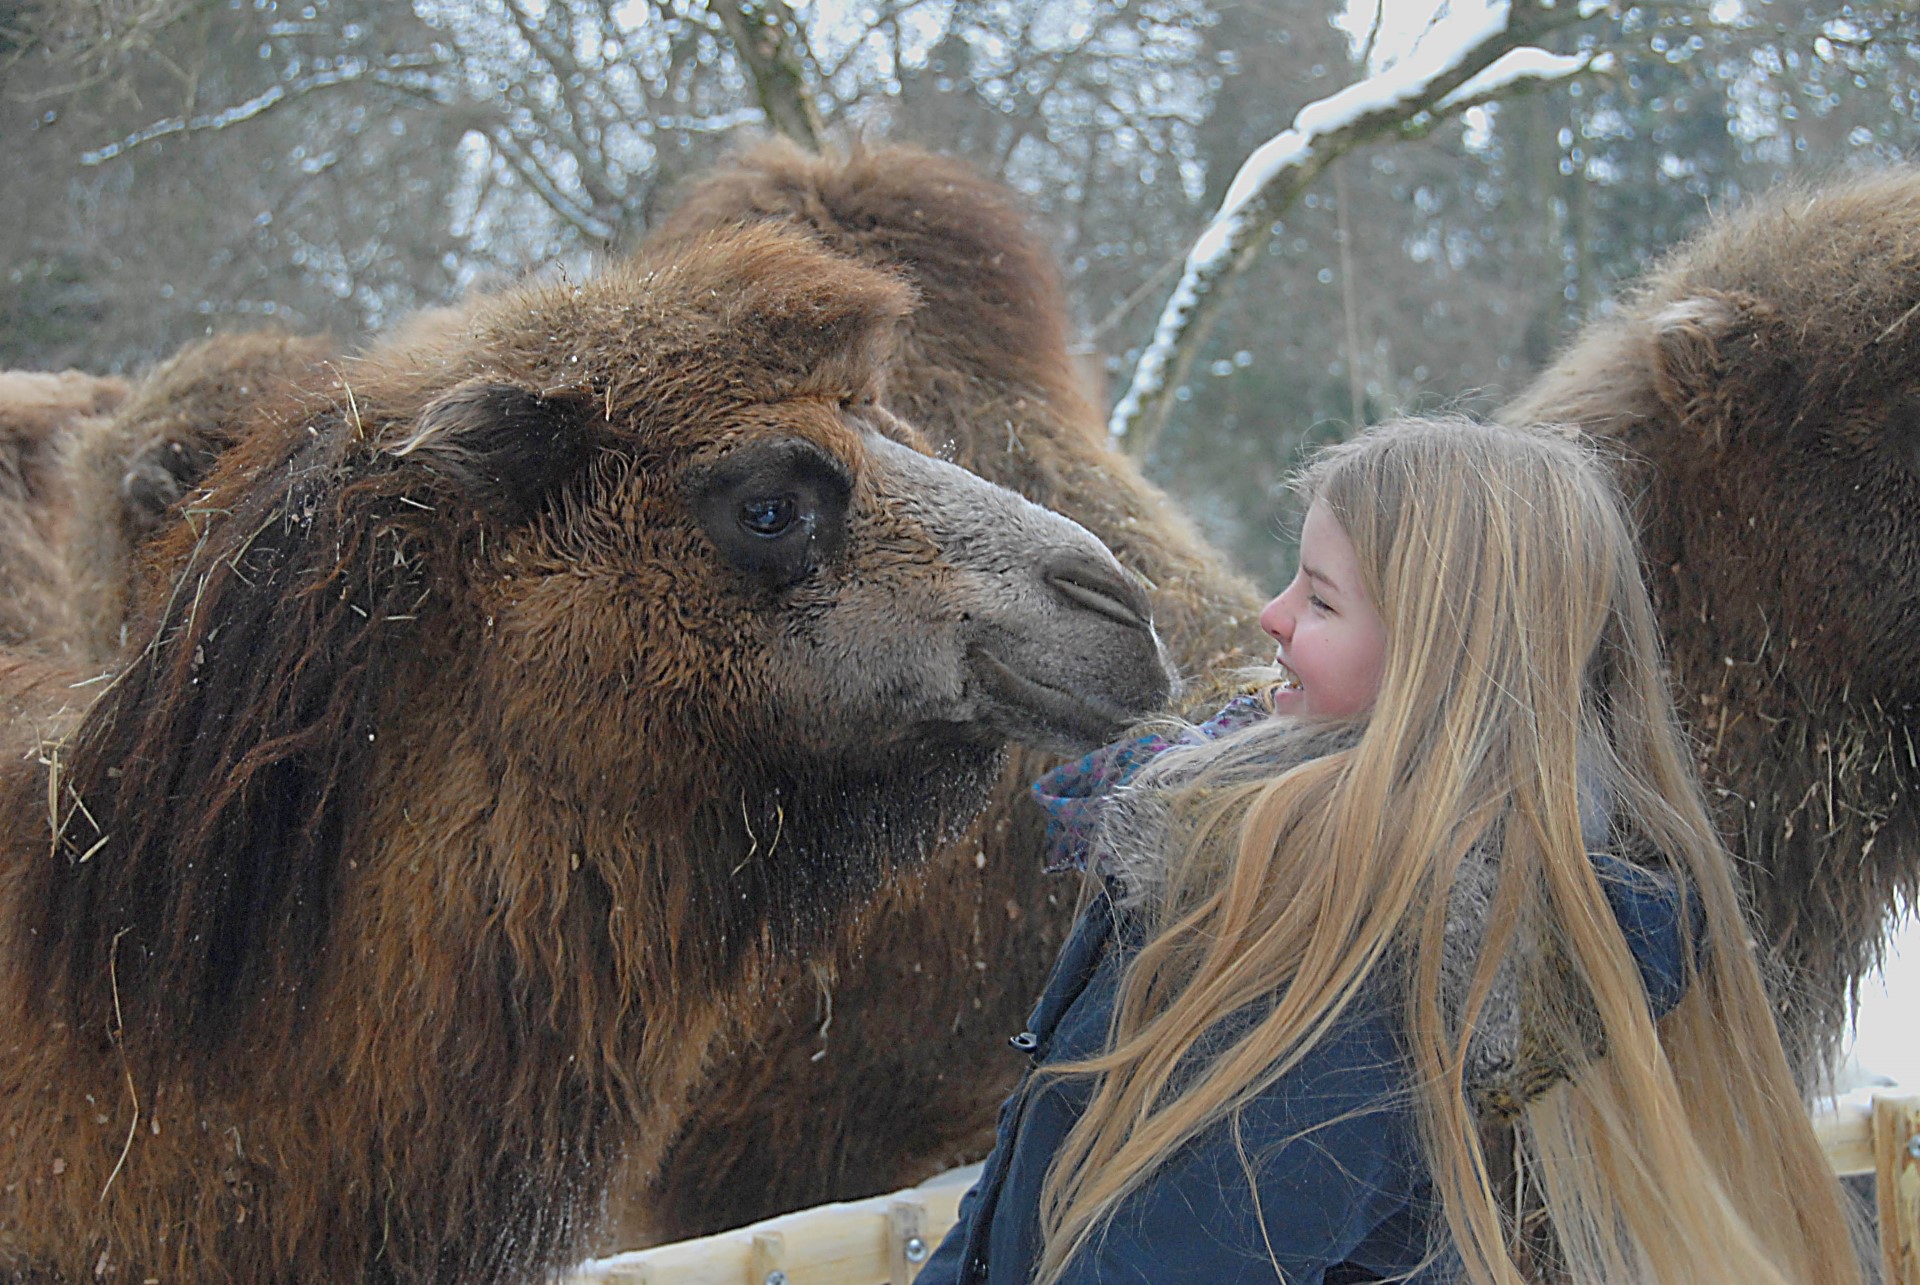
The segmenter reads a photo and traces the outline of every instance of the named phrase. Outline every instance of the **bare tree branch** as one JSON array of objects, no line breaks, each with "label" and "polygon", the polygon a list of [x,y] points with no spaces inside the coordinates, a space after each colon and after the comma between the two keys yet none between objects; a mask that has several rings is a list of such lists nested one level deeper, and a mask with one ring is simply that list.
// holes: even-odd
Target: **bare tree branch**
[{"label": "bare tree branch", "polygon": [[487,138],[496,151],[516,173],[544,202],[567,222],[592,240],[607,244],[613,243],[618,234],[619,228],[568,195],[518,138],[502,125],[487,132]]},{"label": "bare tree branch", "polygon": [[1301,109],[1291,128],[1262,146],[1242,167],[1218,213],[1187,257],[1186,269],[1162,313],[1155,335],[1137,362],[1131,384],[1111,414],[1108,430],[1114,439],[1137,458],[1145,455],[1170,415],[1175,394],[1209,334],[1231,284],[1265,249],[1274,217],[1292,204],[1331,162],[1363,144],[1380,139],[1418,137],[1471,106],[1493,100],[1522,82],[1565,79],[1589,69],[1593,55],[1562,57],[1529,47],[1544,34],[1592,15],[1588,10],[1543,8],[1533,0],[1517,0],[1503,16],[1467,32],[1433,58],[1415,54],[1391,72],[1358,83]]},{"label": "bare tree branch", "polygon": [[[206,0],[103,0],[88,4],[72,3],[14,7],[15,24],[4,30],[22,52],[37,46],[54,52],[61,62],[78,70],[79,80],[46,88],[33,96],[39,98],[77,92],[112,80],[117,68],[134,59],[153,56],[161,33]],[[0,61],[0,67],[12,62],[10,58]]]},{"label": "bare tree branch", "polygon": [[[607,171],[604,153],[584,136],[580,126],[594,122],[595,115],[591,105],[584,101],[578,87],[584,82],[568,73],[579,70],[579,61],[574,54],[567,33],[556,34],[546,29],[521,0],[509,0],[506,11],[531,50],[546,64],[549,74],[542,79],[559,94],[563,110],[542,113],[539,129],[558,137],[563,150],[576,160],[579,183],[595,208],[616,209],[619,201]],[[564,19],[570,13],[564,6],[541,6],[544,15]]]},{"label": "bare tree branch", "polygon": [[430,55],[398,55],[375,61],[353,59],[344,66],[276,83],[252,98],[222,110],[191,116],[176,116],[157,121],[113,143],[80,154],[81,164],[95,167],[158,139],[170,136],[222,130],[253,119],[274,108],[324,90],[366,81],[414,94],[424,94],[445,105],[452,97],[444,88],[430,85],[422,75],[423,69],[438,65],[441,60]]},{"label": "bare tree branch", "polygon": [[824,132],[822,120],[810,88],[818,80],[803,34],[785,0],[709,0],[709,9],[719,18],[755,83],[756,93],[772,128],[811,151],[820,151]]},{"label": "bare tree branch", "polygon": [[1365,377],[1360,358],[1361,338],[1359,318],[1359,283],[1354,268],[1350,189],[1347,173],[1347,158],[1343,156],[1331,165],[1334,179],[1337,223],[1336,239],[1339,253],[1343,332],[1348,387],[1350,426],[1357,431],[1365,421],[1366,396]]},{"label": "bare tree branch", "polygon": [[922,0],[890,0],[871,10],[860,36],[847,42],[839,57],[829,66],[820,69],[820,83],[825,84],[838,77],[860,51],[866,37],[896,23],[899,16],[920,6]]}]

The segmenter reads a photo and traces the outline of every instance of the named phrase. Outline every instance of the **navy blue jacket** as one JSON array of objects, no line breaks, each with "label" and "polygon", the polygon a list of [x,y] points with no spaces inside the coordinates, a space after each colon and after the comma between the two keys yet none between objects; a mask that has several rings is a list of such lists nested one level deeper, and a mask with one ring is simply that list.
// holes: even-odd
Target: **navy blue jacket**
[{"label": "navy blue jacket", "polygon": [[[1069,1263],[1064,1282],[1224,1285],[1243,1280],[1274,1281],[1277,1267],[1288,1285],[1337,1285],[1390,1278],[1424,1283],[1454,1279],[1458,1270],[1422,1159],[1396,1005],[1376,986],[1354,1004],[1340,1026],[1239,1115],[1239,1148],[1226,1121],[1193,1138],[1123,1203],[1107,1230]],[[1040,1191],[1048,1166],[1089,1099],[1087,1082],[1029,1075],[1001,1110],[995,1147],[961,1206],[959,1220],[918,1277],[919,1285],[1028,1285],[1038,1260]],[[1122,971],[1138,944],[1124,925],[1117,929],[1110,896],[1100,895],[1082,916],[1016,1046],[1037,1065],[1086,1057],[1104,1045]],[[1683,933],[1678,884],[1603,855],[1593,857],[1612,908],[1632,948],[1656,1015],[1678,1003],[1684,989],[1683,955],[1697,945],[1698,919]]]}]

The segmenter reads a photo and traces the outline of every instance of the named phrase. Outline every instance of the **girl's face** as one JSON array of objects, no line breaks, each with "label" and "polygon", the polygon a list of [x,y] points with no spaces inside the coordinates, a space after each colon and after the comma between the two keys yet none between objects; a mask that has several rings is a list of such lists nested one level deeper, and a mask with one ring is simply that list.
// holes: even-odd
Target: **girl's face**
[{"label": "girl's face", "polygon": [[1279,642],[1277,660],[1293,677],[1272,697],[1277,714],[1342,719],[1370,710],[1381,682],[1386,652],[1386,629],[1363,589],[1356,554],[1343,528],[1318,501],[1309,508],[1302,530],[1298,570],[1292,582],[1263,609],[1259,619],[1264,630]]}]

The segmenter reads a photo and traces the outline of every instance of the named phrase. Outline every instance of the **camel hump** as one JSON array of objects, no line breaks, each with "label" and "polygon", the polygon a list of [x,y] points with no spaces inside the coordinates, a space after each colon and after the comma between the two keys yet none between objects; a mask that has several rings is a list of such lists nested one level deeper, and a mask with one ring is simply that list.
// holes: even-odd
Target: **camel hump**
[{"label": "camel hump", "polygon": [[[1051,248],[1034,228],[1016,192],[985,177],[959,159],[900,144],[856,145],[843,155],[813,155],[782,139],[751,146],[689,189],[683,201],[649,238],[649,246],[671,246],[716,227],[758,222],[802,227],[825,246],[853,260],[899,272],[919,290],[939,322],[914,328],[912,360],[953,370],[984,388],[1008,385],[1075,402],[1085,396],[1067,346],[1072,327],[1065,292]],[[908,408],[915,419],[934,419],[918,404]]]}]

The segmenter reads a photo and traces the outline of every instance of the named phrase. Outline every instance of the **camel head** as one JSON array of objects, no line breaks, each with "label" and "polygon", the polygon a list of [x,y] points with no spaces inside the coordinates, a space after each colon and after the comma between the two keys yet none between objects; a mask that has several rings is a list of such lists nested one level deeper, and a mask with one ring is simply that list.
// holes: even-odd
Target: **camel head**
[{"label": "camel head", "polygon": [[498,301],[464,322],[455,358],[414,350],[374,355],[366,368],[408,387],[408,412],[387,419],[370,444],[486,511],[495,529],[467,570],[511,686],[540,691],[541,714],[583,688],[623,720],[620,738],[712,750],[746,739],[835,754],[858,740],[882,747],[931,733],[979,744],[1010,739],[1064,749],[1099,741],[1167,699],[1169,681],[1142,586],[1082,527],[928,454],[918,435],[879,404],[895,340],[914,297],[897,279],[824,254],[789,233],[744,229],[619,267],[587,285],[534,288]]},{"label": "camel head", "polygon": [[[897,278],[831,254],[790,230],[733,229],[585,281],[510,291],[343,367],[337,383],[264,405],[240,443],[224,454],[152,560],[184,569],[145,605],[146,648],[89,714],[59,770],[78,805],[56,815],[73,868],[49,884],[43,923],[65,978],[91,988],[122,929],[116,986],[219,1043],[237,1003],[300,991],[344,887],[469,849],[475,886],[583,868],[622,906],[677,888],[648,913],[708,942],[804,945],[852,909],[904,855],[922,854],[984,807],[1008,739],[1063,749],[1099,741],[1165,702],[1171,681],[1142,588],[1085,529],[934,456],[878,402],[896,334],[915,297]],[[641,953],[640,967],[672,969],[674,952]]]}]

